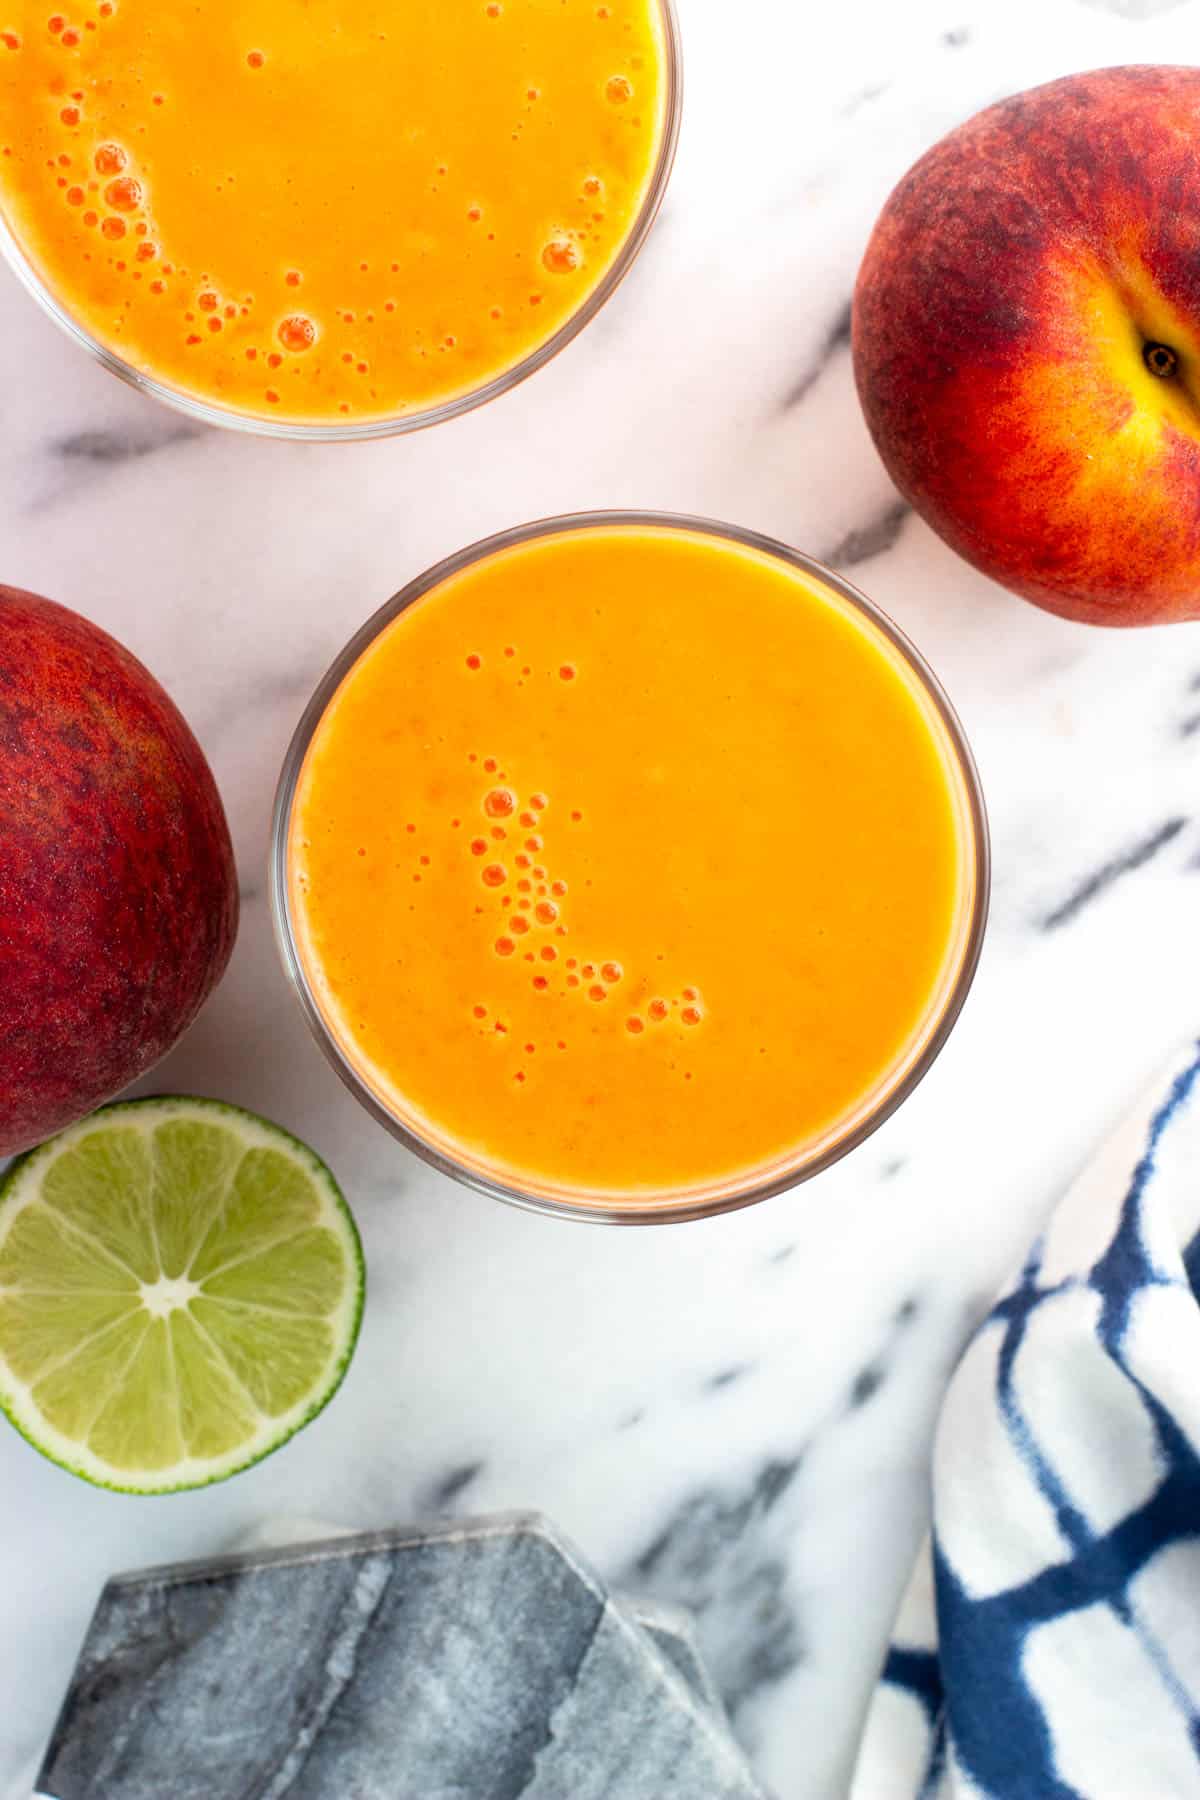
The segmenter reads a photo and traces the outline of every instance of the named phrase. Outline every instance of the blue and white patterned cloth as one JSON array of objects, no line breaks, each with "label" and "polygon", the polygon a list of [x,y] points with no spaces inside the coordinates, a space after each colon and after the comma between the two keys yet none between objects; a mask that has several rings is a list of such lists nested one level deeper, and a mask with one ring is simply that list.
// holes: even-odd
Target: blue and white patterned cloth
[{"label": "blue and white patterned cloth", "polygon": [[948,1388],[934,1452],[933,1530],[905,1600],[868,1720],[851,1800],[1180,1800],[1200,1795],[1200,1160],[1200,1048],[1193,1047],[1168,1073],[1063,1200],[1020,1273],[973,1339]]}]

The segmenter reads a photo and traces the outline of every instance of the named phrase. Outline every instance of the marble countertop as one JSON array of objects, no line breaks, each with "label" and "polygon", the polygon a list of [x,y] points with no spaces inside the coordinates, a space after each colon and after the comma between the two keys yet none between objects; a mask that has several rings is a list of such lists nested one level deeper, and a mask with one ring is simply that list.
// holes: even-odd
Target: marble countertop
[{"label": "marble countertop", "polygon": [[[972,573],[896,500],[858,416],[846,342],[851,283],[872,219],[895,178],[941,131],[995,96],[1069,70],[1125,61],[1192,61],[1200,49],[1200,0],[846,0],[824,7],[728,0],[680,0],[688,89],[679,163],[660,221],[632,276],[596,322],[556,362],[504,400],[433,433],[361,447],[290,446],[197,429],[120,386],[66,342],[6,275],[0,278],[0,575],[78,607],[129,643],[173,692],[210,754],[232,817],[243,876],[244,924],[230,975],[190,1035],[147,1086],[223,1095],[279,1119],[321,1149],[351,1196],[370,1254],[372,1296],[356,1365],[330,1414],[266,1464],[216,1491],[150,1502],[91,1492],[0,1431],[0,1797],[24,1800],[101,1580],[114,1570],[216,1551],[282,1513],[365,1527],[532,1505],[552,1515],[610,1577],[692,1606],[742,1737],[781,1800],[831,1800],[840,1793],[882,1640],[924,1518],[928,1437],[944,1377],[973,1319],[1087,1150],[1174,1044],[1200,1027],[1200,789],[1200,626],[1110,635],[1044,616]],[[627,504],[711,514],[770,532],[844,568],[917,639],[949,687],[976,748],[991,809],[996,864],[992,929],[975,991],[949,1049],[911,1102],[855,1156],[808,1187],[728,1219],[682,1227],[610,1232],[521,1215],[451,1185],[404,1154],[344,1094],[313,1045],[277,965],[265,896],[265,845],[275,776],[308,692],[353,629],[405,580],[459,545],[527,517]]]}]

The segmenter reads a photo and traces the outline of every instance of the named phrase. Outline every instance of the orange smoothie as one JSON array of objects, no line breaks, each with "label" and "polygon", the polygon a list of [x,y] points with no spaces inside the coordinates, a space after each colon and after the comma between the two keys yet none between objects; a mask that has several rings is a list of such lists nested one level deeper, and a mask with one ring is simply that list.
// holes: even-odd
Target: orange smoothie
[{"label": "orange smoothie", "polygon": [[169,389],[245,415],[335,427],[425,413],[501,380],[550,343],[607,280],[648,205],[669,131],[670,57],[662,0],[225,0],[203,7],[177,0],[10,0],[0,39],[0,205],[19,247],[52,296],[102,346]]},{"label": "orange smoothie", "polygon": [[883,1103],[929,1044],[963,970],[978,912],[979,819],[947,719],[890,636],[836,589],[772,552],[665,523],[590,521],[498,549],[435,584],[385,625],[343,678],[308,744],[287,822],[287,908],[302,976],[339,1054],[393,1119],[458,1167],[534,1198],[619,1211],[757,1189],[829,1150]]}]

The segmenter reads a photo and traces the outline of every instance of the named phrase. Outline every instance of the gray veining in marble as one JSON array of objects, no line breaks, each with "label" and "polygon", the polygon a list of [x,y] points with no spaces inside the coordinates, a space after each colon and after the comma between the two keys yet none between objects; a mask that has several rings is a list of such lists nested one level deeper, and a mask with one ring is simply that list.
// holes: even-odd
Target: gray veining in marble
[{"label": "gray veining in marble", "polygon": [[564,1540],[538,1517],[526,1516],[413,1532],[385,1532],[116,1578],[102,1595],[38,1783],[51,1800],[348,1800],[696,1800],[763,1800],[763,1794],[733,1740],[686,1623],[667,1608],[612,1599]]}]

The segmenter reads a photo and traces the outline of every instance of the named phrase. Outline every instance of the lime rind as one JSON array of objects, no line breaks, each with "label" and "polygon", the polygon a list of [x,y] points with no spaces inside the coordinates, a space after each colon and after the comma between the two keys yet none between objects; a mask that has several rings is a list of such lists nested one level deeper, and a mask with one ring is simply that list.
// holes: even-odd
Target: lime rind
[{"label": "lime rind", "polygon": [[[331,1172],[310,1147],[271,1122],[224,1102],[189,1096],[117,1102],[86,1119],[0,1171],[0,1305],[26,1309],[17,1341],[28,1344],[38,1387],[61,1393],[56,1424],[0,1346],[0,1410],[38,1453],[96,1487],[140,1496],[175,1493],[219,1483],[265,1460],[321,1413],[341,1386],[358,1340],[367,1288],[362,1244],[350,1210]],[[3,1258],[24,1231],[34,1256],[47,1256],[46,1231],[54,1236],[55,1277],[50,1287],[4,1286]],[[153,1466],[128,1466],[129,1388],[160,1426]],[[55,1308],[65,1317],[75,1307],[84,1329],[55,1369],[36,1357],[37,1333],[53,1333]],[[186,1168],[171,1170],[172,1126],[207,1122],[222,1129],[210,1136],[208,1166],[196,1167],[194,1131]],[[156,1316],[141,1301],[146,1284],[172,1284],[206,1271],[192,1303]],[[82,1351],[111,1373],[90,1417],[66,1366]],[[298,1257],[294,1281],[281,1280],[280,1250],[323,1234],[326,1239]],[[318,1377],[304,1379],[305,1335],[325,1347]],[[253,1357],[253,1314],[275,1338],[266,1361]],[[213,1352],[213,1307],[218,1307],[234,1353]],[[221,1259],[218,1243],[245,1232],[244,1252]],[[318,1200],[318,1214],[301,1222],[300,1191]],[[332,1242],[341,1251],[342,1280],[334,1294]],[[78,1225],[79,1213],[105,1236],[105,1243]],[[70,1183],[53,1171],[70,1156]],[[245,1169],[248,1157],[258,1169],[258,1188]],[[132,1409],[144,1432],[148,1413]],[[176,1205],[162,1189],[174,1180]],[[77,1433],[108,1447],[103,1455]],[[139,1154],[154,1139],[155,1156]],[[88,1267],[102,1278],[89,1287]]]}]

